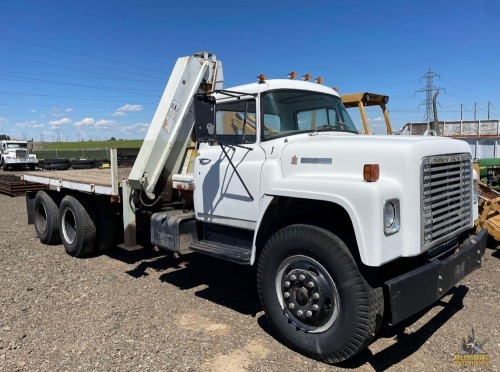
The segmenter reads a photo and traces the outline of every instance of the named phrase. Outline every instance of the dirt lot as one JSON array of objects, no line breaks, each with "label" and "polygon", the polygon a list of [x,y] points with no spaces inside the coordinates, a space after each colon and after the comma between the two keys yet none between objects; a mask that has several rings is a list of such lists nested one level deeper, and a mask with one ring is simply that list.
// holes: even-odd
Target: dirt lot
[{"label": "dirt lot", "polygon": [[[482,269],[473,273],[434,307],[396,327],[386,327],[368,349],[350,361],[339,366],[332,366],[316,362],[288,349],[273,337],[257,298],[254,275],[251,269],[194,254],[177,258],[153,251],[131,253],[118,250],[110,254],[84,259],[76,259],[66,255],[62,246],[44,246],[39,243],[33,226],[27,226],[24,197],[0,196],[0,371],[91,371],[322,371],[339,370],[380,371],[384,370],[409,371],[500,370],[500,250],[487,248]],[[458,367],[453,364],[453,355],[460,350],[462,339],[470,336],[473,328],[476,337],[490,357],[490,365]]]}]

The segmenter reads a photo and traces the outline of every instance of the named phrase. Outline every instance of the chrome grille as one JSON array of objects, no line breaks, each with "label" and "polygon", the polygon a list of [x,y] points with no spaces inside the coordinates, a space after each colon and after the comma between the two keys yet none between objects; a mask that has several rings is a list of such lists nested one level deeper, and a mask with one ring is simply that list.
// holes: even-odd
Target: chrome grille
[{"label": "chrome grille", "polygon": [[421,190],[422,210],[422,251],[431,248],[467,229],[472,223],[471,209],[472,205],[472,164],[470,154],[454,154],[449,155],[436,156],[424,158],[422,162],[422,186]]},{"label": "chrome grille", "polygon": [[16,158],[26,159],[27,157],[27,150],[21,149],[23,150],[16,150]]}]

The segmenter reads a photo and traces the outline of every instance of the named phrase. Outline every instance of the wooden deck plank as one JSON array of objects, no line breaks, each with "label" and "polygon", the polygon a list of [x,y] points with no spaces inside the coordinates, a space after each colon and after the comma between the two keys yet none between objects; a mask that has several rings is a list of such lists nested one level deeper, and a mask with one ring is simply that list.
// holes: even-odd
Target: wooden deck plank
[{"label": "wooden deck plank", "polygon": [[[91,193],[110,195],[118,194],[118,189],[113,188],[112,183],[111,169],[107,168],[103,169],[94,168],[85,170],[67,170],[63,171],[53,170],[47,170],[27,172],[22,175],[23,180],[30,182],[35,182],[47,185],[53,189],[66,188]],[[118,168],[118,183],[127,179],[132,167]]]}]

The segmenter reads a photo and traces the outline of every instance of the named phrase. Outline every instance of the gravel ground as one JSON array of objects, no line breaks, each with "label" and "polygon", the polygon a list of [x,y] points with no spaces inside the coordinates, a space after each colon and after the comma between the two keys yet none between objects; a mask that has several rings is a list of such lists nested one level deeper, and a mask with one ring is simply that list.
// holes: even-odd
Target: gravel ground
[{"label": "gravel ground", "polygon": [[[66,255],[62,246],[44,246],[39,243],[33,226],[27,226],[24,197],[13,198],[0,194],[0,371],[314,371],[324,371],[350,369],[362,371],[413,371],[500,370],[500,250],[488,248],[485,255],[483,267],[469,276],[436,306],[395,327],[384,326],[379,336],[367,349],[352,360],[337,366],[326,365],[307,358],[288,349],[273,337],[258,301],[253,270],[195,254],[179,258],[155,251],[126,252],[118,250],[108,255],[79,259]],[[489,366],[454,366],[453,357],[460,349],[462,339],[470,335],[473,327],[476,337],[490,357]]]}]

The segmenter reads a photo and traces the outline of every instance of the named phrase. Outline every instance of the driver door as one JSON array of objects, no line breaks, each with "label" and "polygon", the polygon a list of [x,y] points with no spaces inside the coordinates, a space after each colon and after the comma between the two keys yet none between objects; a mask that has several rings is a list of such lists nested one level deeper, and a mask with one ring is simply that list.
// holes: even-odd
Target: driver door
[{"label": "driver door", "polygon": [[194,169],[195,184],[194,197],[194,202],[197,219],[204,222],[219,224],[253,230],[257,219],[261,169],[265,159],[265,154],[262,148],[258,145],[257,134],[255,100],[240,100],[216,105],[216,126],[217,138],[221,143],[200,143]]}]

